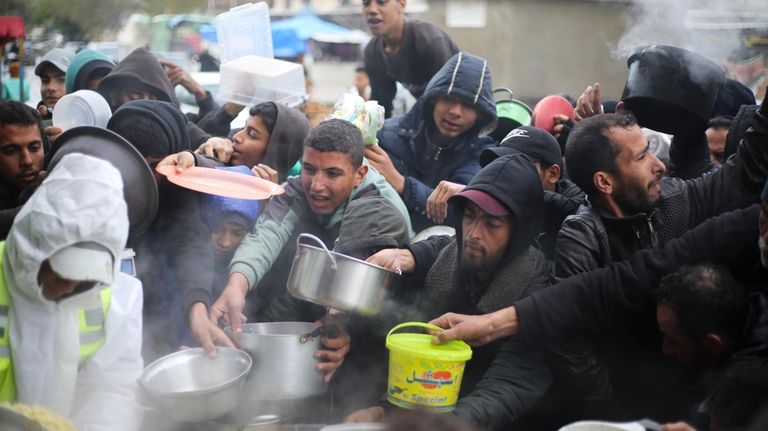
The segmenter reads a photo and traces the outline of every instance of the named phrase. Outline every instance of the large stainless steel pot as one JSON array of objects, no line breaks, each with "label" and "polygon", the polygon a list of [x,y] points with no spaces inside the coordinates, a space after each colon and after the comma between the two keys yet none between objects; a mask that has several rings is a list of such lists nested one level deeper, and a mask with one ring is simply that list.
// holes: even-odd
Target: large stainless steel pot
[{"label": "large stainless steel pot", "polygon": [[[287,285],[289,292],[296,297],[319,304],[347,311],[354,311],[367,315],[374,315],[378,313],[389,292],[390,285],[397,279],[397,273],[367,262],[328,250],[319,238],[308,234],[301,234],[297,239],[297,250],[293,263]],[[322,246],[317,247],[301,243],[301,239],[311,239]]]},{"label": "large stainless steel pot", "polygon": [[[313,354],[321,348],[320,337],[307,337],[316,327],[312,322],[269,322],[269,323],[242,324],[240,333],[232,332],[230,327],[224,328],[228,336],[242,349],[249,353],[253,359],[253,368],[246,382],[243,394],[243,404],[254,404],[254,408],[259,408],[262,400],[298,400],[323,394],[327,387],[323,382],[323,376],[315,370],[316,361]],[[250,409],[250,417],[257,413]]]},{"label": "large stainless steel pot", "polygon": [[245,352],[233,348],[218,347],[218,358],[210,359],[201,348],[190,349],[170,354],[155,361],[146,368],[138,382],[156,404],[155,406],[178,422],[199,422],[219,417],[233,410],[239,403],[245,378],[252,366],[251,357]]}]

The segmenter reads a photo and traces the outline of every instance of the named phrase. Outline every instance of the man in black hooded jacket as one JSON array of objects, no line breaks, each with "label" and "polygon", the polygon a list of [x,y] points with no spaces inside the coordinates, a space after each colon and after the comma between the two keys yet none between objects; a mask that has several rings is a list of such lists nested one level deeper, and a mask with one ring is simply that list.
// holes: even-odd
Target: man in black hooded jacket
[{"label": "man in black hooded jacket", "polygon": [[[137,48],[121,61],[117,65],[99,84],[97,91],[108,101],[113,112],[128,101],[139,100],[158,100],[168,102],[179,108],[179,102],[175,94],[174,88],[159,60],[148,50],[144,48]],[[206,141],[211,136],[191,122],[185,121],[191,145],[193,149]]]},{"label": "man in black hooded jacket", "polygon": [[[755,202],[768,172],[765,138],[768,134],[767,110],[755,113],[755,126],[746,134],[738,156],[728,161],[717,172],[691,180],[666,177],[664,165],[649,151],[648,143],[634,117],[626,114],[607,114],[594,116],[581,121],[570,134],[565,156],[571,179],[588,194],[588,204],[581,206],[576,214],[565,219],[557,237],[553,279],[560,281],[577,274],[629,258],[641,250],[660,247],[711,217]],[[550,347],[558,351],[560,364],[552,363],[573,387],[579,387],[580,396],[596,408],[613,400],[613,388],[605,362],[592,344],[585,339],[573,338]]]},{"label": "man in black hooded jacket", "polygon": [[639,250],[659,247],[709,218],[727,211],[755,203],[768,173],[768,108],[763,107],[755,116],[754,126],[745,135],[737,157],[726,162],[719,171],[703,177],[685,181],[664,176],[665,168],[648,150],[648,144],[633,117],[619,114],[605,114],[583,120],[572,131],[565,154],[571,180],[587,193],[589,205],[583,205],[576,214],[566,219],[557,237],[557,252],[554,265],[554,278],[558,281],[579,273],[629,258]]},{"label": "man in black hooded jacket", "polygon": [[[449,202],[456,214],[463,215],[455,223],[456,235],[437,255],[417,252],[418,245],[409,249],[386,249],[372,256],[368,261],[391,269],[409,273],[407,284],[398,294],[398,318],[410,313],[408,320],[425,320],[449,311],[467,314],[482,314],[498,310],[547,284],[549,273],[549,266],[544,256],[532,243],[539,233],[543,206],[543,189],[533,161],[525,155],[515,154],[496,159],[478,173],[462,192],[450,198]],[[474,350],[472,359],[465,370],[461,392],[469,392],[493,360],[501,343],[495,343]],[[374,407],[352,414],[376,417],[383,413],[382,407]],[[513,183],[517,187],[506,187]]]},{"label": "man in black hooded jacket", "polygon": [[515,129],[505,136],[498,147],[483,150],[480,157],[480,165],[484,166],[502,155],[521,153],[527,155],[535,162],[544,190],[544,196],[545,210],[543,216],[542,234],[537,240],[546,257],[550,260],[554,259],[556,235],[566,217],[575,213],[581,205],[585,203],[585,193],[571,181],[561,176],[563,164],[562,153],[557,140],[546,130],[530,126],[523,126]]},{"label": "man in black hooded jacket", "polygon": [[[744,283],[765,285],[765,273],[755,269],[768,249],[765,245],[768,229],[768,193],[764,194],[763,209],[756,205],[712,218],[659,249],[642,251],[627,260],[577,275],[515,302],[515,306],[484,316],[463,316],[448,314],[431,322],[448,329],[438,336],[443,341],[460,337],[472,345],[512,335],[472,394],[460,400],[455,411],[461,417],[489,429],[507,429],[512,421],[533,405],[536,387],[549,385],[551,379],[544,362],[531,353],[550,342],[584,336],[612,345],[612,376],[626,410],[616,420],[629,420],[644,416],[660,420],[677,420],[692,412],[688,408],[705,395],[700,387],[688,386],[683,393],[679,385],[683,370],[680,366],[677,375],[660,376],[648,361],[653,358],[658,365],[662,338],[656,324],[657,304],[654,294],[663,276],[677,271],[681,266],[711,263],[727,266]],[[765,355],[767,319],[765,294],[754,291],[750,295],[750,315],[744,324],[742,336],[731,344],[734,359]],[[586,416],[563,420],[563,411],[559,409],[548,412],[549,419],[558,423],[536,429],[551,429]],[[707,322],[714,322],[713,313],[703,313]],[[687,311],[702,312],[694,306]]]},{"label": "man in black hooded jacket", "polygon": [[[222,330],[208,319],[208,310],[211,304],[211,288],[213,273],[213,257],[208,228],[201,216],[198,194],[170,183],[166,178],[156,174],[159,193],[159,206],[156,218],[148,231],[130,244],[136,251],[137,273],[144,286],[144,357],[146,361],[172,352],[191,341],[189,335],[193,336],[211,355],[215,354],[214,341],[220,344],[232,345]],[[153,167],[167,155],[189,149],[189,138],[186,116],[172,103],[155,100],[136,100],[124,104],[111,117],[107,128],[121,135],[132,144]]]}]

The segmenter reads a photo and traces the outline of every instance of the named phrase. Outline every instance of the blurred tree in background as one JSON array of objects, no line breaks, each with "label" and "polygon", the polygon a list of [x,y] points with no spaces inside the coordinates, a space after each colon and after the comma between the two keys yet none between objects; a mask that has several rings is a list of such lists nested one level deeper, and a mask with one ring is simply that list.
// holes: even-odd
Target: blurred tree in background
[{"label": "blurred tree in background", "polygon": [[43,26],[57,29],[69,40],[85,40],[98,37],[104,30],[117,26],[122,12],[130,7],[132,2],[128,0],[71,0],[67,1],[55,0],[27,0],[31,8],[31,20],[30,24]]},{"label": "blurred tree in background", "polygon": [[188,13],[202,10],[206,4],[205,0],[192,1],[188,0],[3,0],[0,9],[0,15],[20,15],[24,17],[27,27],[41,26],[61,32],[67,40],[90,40],[97,39],[107,30],[116,30],[120,25],[123,18],[134,12],[144,12],[150,15]]}]

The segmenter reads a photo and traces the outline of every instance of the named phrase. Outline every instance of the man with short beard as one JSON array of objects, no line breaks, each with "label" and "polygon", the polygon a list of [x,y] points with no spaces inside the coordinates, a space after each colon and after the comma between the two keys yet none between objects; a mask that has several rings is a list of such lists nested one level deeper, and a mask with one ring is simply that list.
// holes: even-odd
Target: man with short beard
[{"label": "man with short beard", "polygon": [[633,116],[626,114],[608,114],[591,117],[578,123],[569,137],[565,155],[570,179],[587,194],[588,204],[581,207],[576,214],[566,219],[558,235],[554,265],[554,278],[559,281],[576,274],[629,258],[639,250],[659,247],[709,218],[730,210],[756,203],[768,170],[768,109],[764,106],[755,115],[755,125],[746,135],[736,158],[725,163],[720,171],[700,178],[688,180],[666,177],[664,164],[649,151],[648,142]]},{"label": "man with short beard", "polygon": [[[620,400],[621,410],[600,410],[597,416],[619,421],[648,417],[661,421],[679,420],[693,414],[692,403],[699,403],[711,388],[694,385],[703,375],[688,372],[678,361],[664,361],[661,352],[674,354],[687,362],[713,366],[727,355],[733,360],[766,355],[768,303],[764,291],[768,279],[756,269],[760,261],[757,237],[765,239],[768,234],[768,191],[763,191],[763,204],[733,211],[711,218],[660,248],[641,250],[629,259],[577,275],[519,300],[511,307],[484,316],[469,316],[450,313],[430,322],[447,329],[437,335],[441,342],[459,338],[475,346],[511,335],[475,392],[459,401],[455,413],[487,429],[511,429],[508,423],[524,414],[539,399],[530,396],[531,383],[546,384],[546,379],[533,380],[530,375],[542,366],[542,361],[530,355],[539,346],[580,336],[612,349],[614,354],[607,357],[616,398]],[[670,274],[694,274],[689,270],[680,272],[681,267],[705,268],[713,265],[724,267],[744,286],[757,286],[748,288],[751,306],[748,315],[719,312],[730,301],[722,294],[701,302],[692,291],[677,291],[675,301],[663,293],[664,277]],[[574,420],[599,418],[593,413],[578,411],[568,416],[569,404],[553,405],[539,402],[548,406],[543,412],[549,422],[530,429],[555,429]],[[678,329],[699,328],[697,337],[682,337],[670,320],[670,310],[678,322],[696,320],[695,324],[683,324]],[[727,339],[723,344],[722,323],[731,326]],[[693,350],[706,361],[690,361]],[[666,304],[671,309],[661,314],[657,304]],[[697,349],[691,348],[691,341],[682,338],[696,338]],[[562,393],[550,387],[549,393]],[[722,328],[713,330],[719,321]],[[697,273],[707,275],[709,269]]]},{"label": "man with short beard", "polygon": [[463,310],[470,314],[483,313],[525,296],[533,290],[546,285],[549,269],[543,254],[535,247],[534,242],[540,231],[543,208],[543,191],[533,160],[522,154],[500,157],[485,167],[474,177],[463,191],[449,199],[449,203],[459,218],[454,224],[457,236],[431,261],[420,255],[416,259],[419,265],[428,264],[422,297],[419,302],[422,311],[432,317],[444,312]]},{"label": "man with short beard", "polygon": [[[757,202],[768,168],[768,109],[764,106],[755,115],[754,127],[746,133],[737,157],[726,162],[719,171],[696,179],[686,180],[664,176],[666,167],[649,149],[649,144],[632,114],[607,114],[590,117],[578,123],[569,136],[565,156],[570,179],[587,194],[588,203],[580,207],[576,214],[566,218],[557,236],[553,280],[560,281],[577,274],[630,258],[640,250],[660,247],[713,216]],[[598,358],[607,354],[599,353],[593,344],[585,339],[573,338],[548,347],[556,353],[551,363],[561,377],[580,399],[587,402],[587,408],[605,409],[604,405],[614,399],[612,385],[604,361]]]},{"label": "man with short beard", "polygon": [[[540,231],[543,208],[543,189],[533,160],[521,153],[497,158],[476,174],[463,191],[450,198],[449,203],[460,217],[455,222],[456,234],[438,253],[430,240],[413,244],[407,249],[385,249],[372,256],[367,261],[405,273],[408,287],[399,291],[394,309],[389,312],[402,321],[407,309],[415,309],[404,320],[427,320],[446,312],[478,315],[501,309],[546,285],[549,277],[549,265],[544,256],[533,244]],[[462,393],[470,392],[493,361],[501,345],[500,341],[474,350],[472,360],[467,364],[462,381]],[[378,419],[384,412],[383,407],[377,406],[354,412],[348,421],[368,421]]]}]

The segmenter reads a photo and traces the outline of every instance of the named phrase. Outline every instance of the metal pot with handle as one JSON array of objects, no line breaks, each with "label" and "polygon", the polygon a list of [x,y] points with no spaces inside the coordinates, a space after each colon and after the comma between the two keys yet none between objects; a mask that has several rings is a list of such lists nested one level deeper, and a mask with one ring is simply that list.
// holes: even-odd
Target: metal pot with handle
[{"label": "metal pot with handle", "polygon": [[[397,279],[398,274],[385,268],[361,260],[328,250],[319,238],[308,234],[300,234],[297,240],[297,250],[293,263],[287,285],[289,292],[294,296],[311,302],[346,311],[353,311],[366,315],[376,315],[388,295],[391,284]],[[319,244],[319,247],[301,243],[302,239],[310,239]]]},{"label": "metal pot with handle", "polygon": [[[316,360],[313,353],[321,349],[320,334],[312,333],[316,326],[310,322],[261,322],[241,325],[240,332],[233,332],[230,327],[225,327],[225,332],[236,344],[253,358],[253,367],[245,385],[244,398],[261,401],[266,400],[297,400],[319,395],[324,393],[328,387],[323,382],[323,376],[315,370]],[[250,411],[250,417],[259,412]]]},{"label": "metal pot with handle", "polygon": [[145,368],[138,382],[153,403],[153,407],[161,410],[166,415],[177,422],[197,422],[211,419],[224,415],[237,407],[246,378],[252,366],[252,359],[246,352],[232,348],[218,347],[218,356],[214,359],[209,358],[202,348],[196,348],[175,352],[158,359]]},{"label": "metal pot with handle", "polygon": [[494,94],[501,92],[507,93],[507,98],[496,101],[496,105],[498,122],[496,127],[490,135],[494,142],[499,143],[509,132],[518,127],[530,125],[532,120],[532,111],[530,107],[523,102],[514,98],[513,90],[503,87],[492,90]]}]

